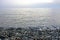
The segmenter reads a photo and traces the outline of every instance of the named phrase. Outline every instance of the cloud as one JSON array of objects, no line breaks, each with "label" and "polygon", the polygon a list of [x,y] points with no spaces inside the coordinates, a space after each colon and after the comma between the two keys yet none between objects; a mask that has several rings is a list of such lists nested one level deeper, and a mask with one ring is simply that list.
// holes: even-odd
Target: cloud
[{"label": "cloud", "polygon": [[60,0],[55,0],[52,2],[56,3],[60,3]]},{"label": "cloud", "polygon": [[28,8],[26,7],[31,8],[59,8],[60,6],[60,0],[24,0],[26,1],[22,0],[23,1],[19,0],[0,0],[0,8],[24,8],[22,7]]},{"label": "cloud", "polygon": [[2,0],[1,3],[2,4],[9,5],[7,4],[12,5],[25,5],[23,6],[28,5],[39,3],[50,3],[54,1],[50,0]]}]

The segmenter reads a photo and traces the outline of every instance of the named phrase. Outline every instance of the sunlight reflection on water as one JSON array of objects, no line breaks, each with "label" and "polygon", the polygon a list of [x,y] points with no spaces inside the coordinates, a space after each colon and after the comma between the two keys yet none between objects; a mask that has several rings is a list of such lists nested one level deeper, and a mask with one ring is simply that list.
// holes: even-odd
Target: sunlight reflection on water
[{"label": "sunlight reflection on water", "polygon": [[[50,8],[20,8],[20,9],[8,9],[8,10],[0,10],[0,27],[38,27],[38,26],[46,26],[47,27],[47,26],[49,27],[54,24],[55,25],[55,23],[58,23],[59,21],[57,21],[55,19],[58,19],[59,17],[58,16],[54,18],[54,16],[56,16],[56,12],[55,11],[53,11],[54,9],[50,9]],[[55,15],[54,12],[55,12]],[[60,15],[58,14],[58,15]],[[56,10],[56,9],[55,9]]]}]

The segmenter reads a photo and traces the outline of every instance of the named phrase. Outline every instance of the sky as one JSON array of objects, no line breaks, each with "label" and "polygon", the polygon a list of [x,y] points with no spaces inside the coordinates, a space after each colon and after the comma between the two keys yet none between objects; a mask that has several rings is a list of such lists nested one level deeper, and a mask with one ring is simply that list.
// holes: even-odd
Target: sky
[{"label": "sky", "polygon": [[60,0],[0,0],[0,8],[60,8]]}]

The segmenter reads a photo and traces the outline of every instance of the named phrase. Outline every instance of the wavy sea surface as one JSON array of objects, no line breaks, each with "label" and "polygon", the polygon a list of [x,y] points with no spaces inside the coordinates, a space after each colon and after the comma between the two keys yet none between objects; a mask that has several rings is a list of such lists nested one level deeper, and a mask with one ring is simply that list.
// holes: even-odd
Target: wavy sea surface
[{"label": "wavy sea surface", "polygon": [[60,9],[56,9],[48,8],[13,8],[9,9],[0,9],[0,27],[43,27],[45,30],[47,26],[48,27],[52,29],[54,29],[53,26],[56,26],[58,29],[60,25],[60,10],[59,12]]}]

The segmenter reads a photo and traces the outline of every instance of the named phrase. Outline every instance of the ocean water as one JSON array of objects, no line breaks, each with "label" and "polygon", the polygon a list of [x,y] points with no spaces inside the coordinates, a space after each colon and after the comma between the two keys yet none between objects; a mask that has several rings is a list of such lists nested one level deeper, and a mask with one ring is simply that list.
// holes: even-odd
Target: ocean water
[{"label": "ocean water", "polygon": [[43,27],[45,30],[47,26],[48,27],[52,29],[53,29],[52,25],[57,27],[58,29],[60,25],[60,10],[59,12],[60,9],[56,9],[48,8],[13,8],[9,9],[0,9],[0,27]]}]

